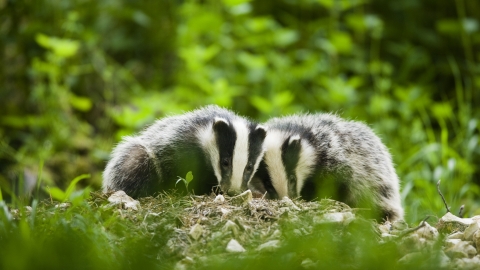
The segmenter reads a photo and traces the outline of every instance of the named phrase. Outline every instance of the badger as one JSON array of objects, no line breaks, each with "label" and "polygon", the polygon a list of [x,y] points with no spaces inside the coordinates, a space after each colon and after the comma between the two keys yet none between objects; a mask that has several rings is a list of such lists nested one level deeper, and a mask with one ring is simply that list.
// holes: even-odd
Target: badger
[{"label": "badger", "polygon": [[260,125],[237,115],[229,110],[214,105],[210,105],[181,115],[171,116],[158,120],[137,135],[125,137],[113,150],[103,174],[103,192],[122,190],[134,197],[153,195],[159,191],[175,188],[177,177],[184,177],[190,170],[194,178],[189,187],[197,194],[205,194],[211,192],[214,186],[220,186],[222,191],[230,194],[239,192],[247,188],[247,184],[258,167],[265,151],[263,144],[266,134],[266,129]]},{"label": "badger", "polygon": [[268,130],[264,143],[266,152],[260,165],[254,177],[248,184],[249,188],[261,192],[265,191],[267,198],[299,197],[310,200],[327,197],[345,202],[353,207],[367,208],[373,211],[365,211],[378,220],[384,219],[393,220],[403,219],[403,209],[401,205],[399,190],[399,181],[393,165],[391,156],[385,146],[369,127],[362,123],[344,120],[333,114],[319,114],[292,115],[281,118],[273,118],[264,124]]}]

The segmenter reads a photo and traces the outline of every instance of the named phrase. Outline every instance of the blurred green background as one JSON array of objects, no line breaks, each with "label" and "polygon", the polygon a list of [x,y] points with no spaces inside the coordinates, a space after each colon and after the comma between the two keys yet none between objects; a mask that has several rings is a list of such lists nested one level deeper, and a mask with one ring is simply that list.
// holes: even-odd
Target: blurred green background
[{"label": "blurred green background", "polygon": [[299,112],[335,112],[348,119],[364,121],[372,127],[391,151],[401,183],[407,221],[415,222],[430,214],[441,216],[446,211],[436,189],[436,182],[441,179],[443,193],[455,214],[463,203],[467,215],[480,214],[479,125],[480,109],[480,2],[464,0],[447,1],[425,0],[386,1],[382,0],[258,0],[148,1],[118,0],[46,0],[26,1],[0,0],[0,187],[4,198],[30,190],[42,190],[39,185],[65,189],[74,177],[88,172],[92,177],[79,183],[97,190],[101,184],[101,174],[112,148],[124,135],[134,133],[158,118],[213,103],[231,108],[241,114],[263,122],[270,117]]}]

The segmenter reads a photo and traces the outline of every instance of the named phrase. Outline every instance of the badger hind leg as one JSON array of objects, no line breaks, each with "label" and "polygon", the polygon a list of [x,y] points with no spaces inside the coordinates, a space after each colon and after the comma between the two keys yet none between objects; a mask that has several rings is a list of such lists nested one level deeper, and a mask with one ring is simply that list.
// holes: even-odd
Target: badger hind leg
[{"label": "badger hind leg", "polygon": [[148,149],[144,146],[132,140],[127,140],[116,147],[108,164],[104,172],[103,190],[106,192],[121,190],[125,191],[129,195],[133,197],[138,197],[152,195],[159,190],[159,181],[154,160],[149,154]]}]

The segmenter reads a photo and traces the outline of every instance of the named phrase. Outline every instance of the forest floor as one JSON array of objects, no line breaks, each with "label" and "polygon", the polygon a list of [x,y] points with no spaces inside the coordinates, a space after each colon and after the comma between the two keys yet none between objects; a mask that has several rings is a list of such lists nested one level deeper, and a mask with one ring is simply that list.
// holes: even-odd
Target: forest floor
[{"label": "forest floor", "polygon": [[[252,198],[250,191],[235,197],[162,194],[156,197],[141,198],[137,201],[122,195],[111,196],[93,192],[88,200],[74,204],[45,201],[33,207],[25,207],[21,209],[8,209],[5,205],[0,229],[3,251],[0,260],[0,269],[18,269],[41,268],[60,269],[65,267],[86,269],[106,268],[130,269],[140,267],[147,269],[258,269],[384,269],[450,269],[454,267],[475,269],[480,266],[480,260],[475,248],[475,237],[466,234],[474,220],[457,218],[447,221],[441,218],[434,227],[423,221],[416,227],[410,228],[405,222],[381,223],[363,218],[361,212],[366,209],[352,209],[343,203],[326,199],[314,202],[285,198],[281,200],[268,200],[260,198]],[[22,259],[23,263],[18,262],[20,252]]]}]

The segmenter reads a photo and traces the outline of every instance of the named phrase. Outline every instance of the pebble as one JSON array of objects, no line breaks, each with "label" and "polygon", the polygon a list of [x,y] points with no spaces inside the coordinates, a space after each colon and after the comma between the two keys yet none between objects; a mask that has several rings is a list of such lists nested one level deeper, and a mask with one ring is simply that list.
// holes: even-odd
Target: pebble
[{"label": "pebble", "polygon": [[428,222],[425,222],[425,225],[414,232],[419,236],[425,238],[429,240],[433,240],[437,238],[439,234],[436,228],[432,227]]},{"label": "pebble", "polygon": [[267,251],[271,252],[274,251],[280,247],[280,241],[278,240],[272,240],[260,245],[257,249],[259,251]]},{"label": "pebble", "polygon": [[195,225],[191,227],[189,234],[194,240],[195,240],[199,239],[202,236],[203,232],[203,227],[199,224],[195,224]]},{"label": "pebble", "polygon": [[220,194],[221,195],[217,195],[214,200],[214,202],[218,203],[220,202],[224,202],[225,200],[224,196]]},{"label": "pebble", "polygon": [[139,201],[135,200],[129,196],[124,192],[125,191],[120,190],[112,194],[108,199],[110,203],[115,205],[120,204],[122,205],[122,208],[127,209],[137,210],[141,207]]},{"label": "pebble", "polygon": [[465,229],[464,234],[464,240],[469,241],[471,241],[475,232],[477,232],[480,228],[480,226],[478,222],[474,222],[471,224]]},{"label": "pebble", "polygon": [[225,225],[224,224],[223,230],[229,232],[227,231],[231,231],[235,237],[238,235],[239,230],[239,226],[235,223],[229,220],[228,220]]},{"label": "pebble", "polygon": [[234,239],[231,239],[227,245],[226,250],[227,251],[233,253],[238,253],[247,251]]}]

